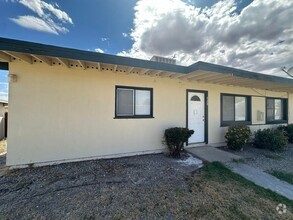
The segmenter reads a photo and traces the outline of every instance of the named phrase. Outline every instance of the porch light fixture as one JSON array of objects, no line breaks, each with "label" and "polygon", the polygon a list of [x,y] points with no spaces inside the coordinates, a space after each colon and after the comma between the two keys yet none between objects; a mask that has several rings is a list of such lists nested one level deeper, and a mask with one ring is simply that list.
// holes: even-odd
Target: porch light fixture
[{"label": "porch light fixture", "polygon": [[282,67],[281,70],[291,77],[293,77],[293,66],[288,69],[286,67]]},{"label": "porch light fixture", "polygon": [[17,75],[13,74],[8,74],[9,82],[10,83],[18,82],[17,81]]}]

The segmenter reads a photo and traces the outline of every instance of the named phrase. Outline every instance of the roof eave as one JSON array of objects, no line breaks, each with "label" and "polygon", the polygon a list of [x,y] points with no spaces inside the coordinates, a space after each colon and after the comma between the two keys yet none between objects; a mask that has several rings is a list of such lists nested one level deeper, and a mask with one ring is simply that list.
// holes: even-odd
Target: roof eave
[{"label": "roof eave", "polygon": [[[270,83],[282,84],[288,86],[293,86],[293,80],[286,78],[263,74],[219,65],[200,61],[188,66],[183,66],[157,62],[133,58],[111,55],[94,52],[48,45],[23,41],[4,38],[0,38],[0,50],[33,55],[53,57],[52,58],[73,60],[89,62],[103,63],[107,64],[131,67],[154,70],[158,71],[171,72],[178,75],[172,78],[181,78],[180,74],[186,75],[193,74],[197,71],[201,71],[238,77],[245,79],[257,80]],[[0,69],[8,69],[8,63],[0,63]]]}]

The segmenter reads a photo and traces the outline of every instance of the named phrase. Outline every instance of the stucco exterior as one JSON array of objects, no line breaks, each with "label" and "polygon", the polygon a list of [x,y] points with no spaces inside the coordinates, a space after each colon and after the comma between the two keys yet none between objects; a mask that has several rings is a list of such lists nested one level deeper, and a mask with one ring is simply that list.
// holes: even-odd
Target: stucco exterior
[{"label": "stucco exterior", "polygon": [[[186,90],[191,89],[208,91],[208,144],[218,144],[224,142],[224,135],[227,128],[220,126],[220,93],[252,95],[252,130],[271,126],[263,124],[266,122],[257,120],[257,111],[265,111],[265,96],[287,98],[289,95],[289,122],[293,123],[293,94],[281,93],[231,86],[225,86],[184,81],[173,79],[154,77],[143,77],[138,75],[114,73],[109,71],[85,70],[74,68],[66,68],[62,66],[50,66],[38,63],[28,64],[20,61],[10,63],[9,69],[10,73],[17,75],[17,82],[9,83],[9,112],[7,165],[20,165],[24,164],[84,159],[94,157],[108,157],[114,155],[154,152],[165,149],[162,143],[164,129],[174,126],[186,127]],[[154,118],[140,119],[114,119],[115,105],[115,85],[146,87],[153,87],[153,108]]]}]

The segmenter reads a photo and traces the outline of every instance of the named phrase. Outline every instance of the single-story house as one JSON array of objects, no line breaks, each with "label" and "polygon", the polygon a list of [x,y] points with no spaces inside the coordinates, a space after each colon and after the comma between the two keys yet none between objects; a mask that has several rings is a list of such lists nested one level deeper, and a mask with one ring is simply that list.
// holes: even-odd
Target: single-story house
[{"label": "single-story house", "polygon": [[257,73],[203,62],[197,62],[189,66],[174,65],[174,60],[157,57],[150,61],[104,54],[3,38],[0,38],[0,68],[9,70],[9,108],[7,165],[12,166],[31,164],[49,164],[61,162],[114,157],[160,152],[166,148],[162,143],[163,133],[166,128],[176,126],[187,127],[196,131],[189,141],[188,146],[208,145],[221,146],[224,142],[224,135],[229,125],[249,125],[252,130],[293,123],[293,80],[291,79]]}]

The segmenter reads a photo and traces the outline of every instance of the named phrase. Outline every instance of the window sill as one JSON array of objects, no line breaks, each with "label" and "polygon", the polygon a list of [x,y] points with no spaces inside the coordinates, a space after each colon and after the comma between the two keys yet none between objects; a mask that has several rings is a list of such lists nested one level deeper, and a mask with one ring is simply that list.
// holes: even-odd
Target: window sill
[{"label": "window sill", "polygon": [[116,116],[112,119],[152,119],[155,117],[151,116]]},{"label": "window sill", "polygon": [[221,122],[221,127],[238,126],[236,125],[250,125],[253,123],[250,121],[236,121],[234,122]]},{"label": "window sill", "polygon": [[221,127],[237,126],[238,125],[258,125],[256,126],[263,125],[278,124],[288,124],[288,121],[286,120],[280,120],[276,121],[268,121],[264,124],[252,124],[252,122],[251,121],[247,122],[221,122]]},{"label": "window sill", "polygon": [[278,120],[274,121],[266,121],[266,124],[286,124],[289,122],[286,120]]}]

